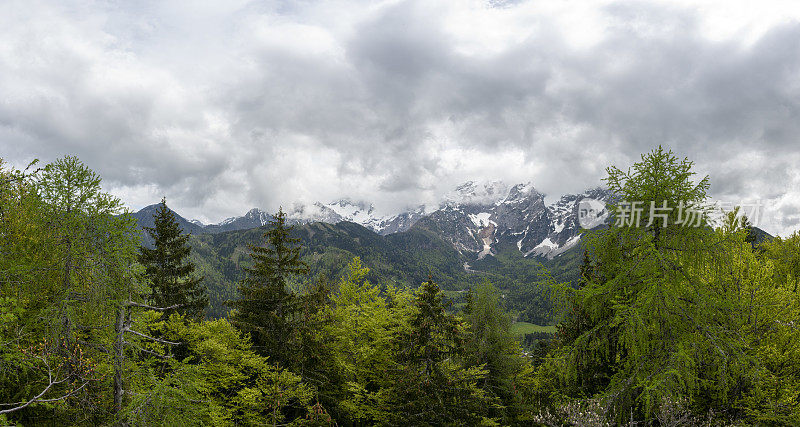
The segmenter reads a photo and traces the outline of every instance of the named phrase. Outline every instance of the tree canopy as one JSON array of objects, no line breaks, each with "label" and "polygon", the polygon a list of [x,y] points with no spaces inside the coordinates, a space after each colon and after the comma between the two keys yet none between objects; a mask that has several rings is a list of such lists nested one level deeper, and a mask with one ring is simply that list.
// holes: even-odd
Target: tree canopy
[{"label": "tree canopy", "polygon": [[[219,264],[243,273],[229,318],[204,319],[206,288],[190,260],[192,248],[163,200],[150,229],[153,247],[143,247],[133,220],[118,199],[102,190],[100,177],[75,157],[64,157],[42,167],[35,162],[22,171],[0,162],[0,425],[613,425],[800,425],[800,233],[764,240],[738,209],[727,213],[717,223],[707,206],[709,177],[697,178],[692,163],[659,146],[626,171],[609,167],[607,185],[614,193],[608,226],[581,233],[581,252],[564,263],[575,267],[575,283],[530,281],[528,291],[497,288],[490,281],[465,283],[459,290],[443,292],[432,278],[413,282],[373,280],[369,269],[381,258],[326,258],[312,251],[305,260],[341,264],[346,273],[331,279],[319,278],[301,258],[303,249],[281,209],[259,233],[261,240],[250,247],[250,263],[229,259]],[[525,320],[549,318],[550,301],[556,302],[558,323],[555,337],[545,334],[526,347],[514,330]],[[419,233],[402,243],[413,249]],[[424,277],[425,272],[410,272],[405,277]]]}]

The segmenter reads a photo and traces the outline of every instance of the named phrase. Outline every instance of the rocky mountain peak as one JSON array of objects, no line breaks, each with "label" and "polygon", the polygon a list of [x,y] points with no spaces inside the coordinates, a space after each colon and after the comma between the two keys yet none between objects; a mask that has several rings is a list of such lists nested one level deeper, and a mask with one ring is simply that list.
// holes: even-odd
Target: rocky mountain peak
[{"label": "rocky mountain peak", "polygon": [[502,201],[508,194],[509,187],[501,181],[493,181],[482,183],[478,183],[474,181],[467,181],[445,195],[442,207],[448,206],[471,205],[491,205]]},{"label": "rocky mountain peak", "polygon": [[527,183],[514,185],[509,191],[504,201],[505,202],[512,202],[516,201],[523,200],[532,196],[537,197],[541,195],[530,182]]},{"label": "rocky mountain peak", "polygon": [[[447,194],[438,208],[431,210],[422,205],[395,215],[380,216],[371,203],[344,198],[330,203],[296,203],[285,211],[291,223],[323,222],[334,223],[345,221],[355,222],[382,235],[402,232],[414,227],[425,228],[438,234],[463,253],[474,253],[477,259],[496,254],[497,245],[516,247],[524,256],[542,256],[551,258],[567,250],[579,241],[578,209],[581,201],[588,198],[598,200],[601,205],[610,198],[608,191],[601,188],[593,188],[579,194],[564,195],[553,203],[547,204],[544,196],[529,182],[510,186],[500,181],[481,182],[467,181]],[[268,223],[271,215],[255,207],[242,216],[229,218],[217,224],[204,225],[198,221],[189,222],[181,218],[184,229],[194,233],[214,233],[260,227]],[[158,205],[145,207],[137,214],[146,224]]]}]

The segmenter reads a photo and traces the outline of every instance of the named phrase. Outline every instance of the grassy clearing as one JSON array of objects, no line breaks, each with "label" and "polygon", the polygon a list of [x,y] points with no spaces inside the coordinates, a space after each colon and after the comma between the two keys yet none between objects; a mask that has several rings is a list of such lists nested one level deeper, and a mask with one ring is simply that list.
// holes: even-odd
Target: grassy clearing
[{"label": "grassy clearing", "polygon": [[539,332],[556,333],[556,327],[552,325],[544,326],[526,322],[515,322],[511,327],[511,333],[516,336],[523,336],[529,333]]}]

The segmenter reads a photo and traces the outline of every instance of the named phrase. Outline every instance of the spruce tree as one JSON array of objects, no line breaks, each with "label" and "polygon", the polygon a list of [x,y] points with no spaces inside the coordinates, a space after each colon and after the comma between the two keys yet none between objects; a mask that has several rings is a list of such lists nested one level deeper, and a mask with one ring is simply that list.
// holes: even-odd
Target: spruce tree
[{"label": "spruce tree", "polygon": [[176,312],[194,319],[202,319],[208,302],[205,287],[201,284],[204,278],[195,276],[195,265],[188,260],[192,248],[188,245],[188,235],[182,233],[173,213],[167,206],[163,198],[154,217],[154,227],[144,227],[150,237],[155,241],[152,249],[145,247],[140,247],[139,262],[146,267],[146,275],[151,288],[150,302],[157,307],[171,307],[178,304],[178,308],[167,310],[166,313]]},{"label": "spruce tree", "polygon": [[489,413],[493,416],[499,417],[506,422],[510,422],[514,409],[510,407],[514,404],[514,380],[523,369],[524,363],[519,342],[511,333],[512,316],[502,308],[502,294],[487,280],[486,280],[469,290],[469,310],[465,310],[464,318],[468,326],[465,345],[467,366],[482,366],[488,371],[486,377],[477,384],[489,395],[498,398],[505,408],[495,408]]},{"label": "spruce tree", "polygon": [[295,314],[299,310],[297,297],[287,288],[290,278],[308,273],[308,267],[300,258],[300,239],[289,237],[293,227],[286,225],[286,217],[281,208],[269,223],[269,228],[264,234],[267,246],[258,246],[250,245],[251,255],[254,262],[253,267],[245,269],[246,275],[238,287],[239,299],[227,304],[236,310],[231,314],[231,323],[244,332],[249,333],[255,349],[263,355],[269,356],[271,361],[283,367],[287,367],[292,359],[290,348],[294,340],[293,335],[296,331],[293,325]]},{"label": "spruce tree", "polygon": [[395,357],[394,366],[388,371],[392,386],[386,392],[385,398],[394,418],[389,424],[400,425],[476,425],[484,421],[494,421],[487,418],[493,410],[499,409],[499,403],[478,385],[486,380],[487,371],[483,366],[467,366],[468,353],[465,345],[467,340],[466,325],[452,314],[447,312],[442,292],[432,280],[428,280],[417,290],[407,328],[398,332],[394,339]]}]

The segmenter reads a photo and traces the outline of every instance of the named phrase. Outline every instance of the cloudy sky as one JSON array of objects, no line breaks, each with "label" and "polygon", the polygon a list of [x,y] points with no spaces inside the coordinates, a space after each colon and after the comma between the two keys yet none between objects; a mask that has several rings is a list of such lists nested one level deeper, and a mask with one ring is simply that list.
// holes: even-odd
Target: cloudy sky
[{"label": "cloudy sky", "polygon": [[19,167],[34,157],[46,162],[66,154],[76,155],[104,177],[104,186],[135,210],[167,196],[170,205],[186,217],[215,222],[257,206],[269,210],[298,201],[368,200],[385,213],[437,199],[462,181],[499,179],[511,183],[530,181],[550,198],[598,185],[608,165],[624,167],[660,143],[696,161],[698,172],[711,175],[713,197],[733,201],[760,199],[769,208],[762,223],[768,232],[785,234],[800,227],[800,1],[667,1],[357,1],[59,1],[3,0],[0,4],[0,157]]}]

